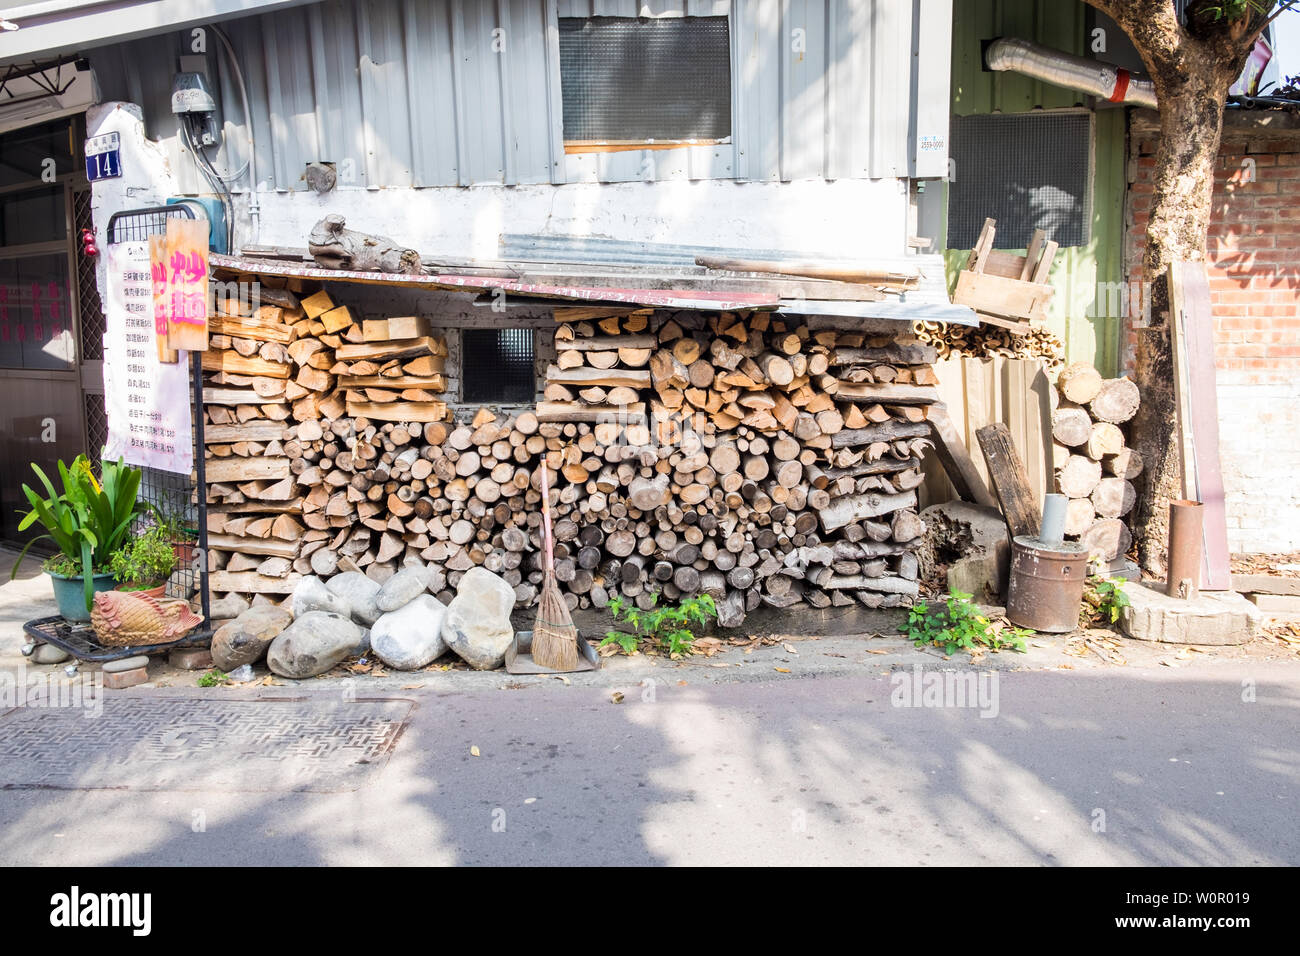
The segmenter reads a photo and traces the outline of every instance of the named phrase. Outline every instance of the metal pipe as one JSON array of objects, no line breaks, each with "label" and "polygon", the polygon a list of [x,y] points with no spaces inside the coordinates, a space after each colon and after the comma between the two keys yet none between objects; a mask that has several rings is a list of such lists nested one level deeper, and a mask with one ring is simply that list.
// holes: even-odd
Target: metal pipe
[{"label": "metal pipe", "polygon": [[1171,597],[1194,598],[1199,594],[1203,547],[1203,506],[1201,502],[1186,500],[1170,501],[1170,511],[1167,566],[1166,594]]},{"label": "metal pipe", "polygon": [[[250,244],[255,244],[259,241],[260,229],[260,205],[257,192],[258,184],[256,173],[256,163],[253,121],[248,99],[247,86],[233,46],[224,30],[215,24],[209,27],[218,38],[226,53],[236,80],[241,99],[245,122],[248,147],[249,197],[249,211],[252,235]],[[239,249],[234,245],[232,221],[232,235],[228,237],[231,255],[238,255]]]},{"label": "metal pipe", "polygon": [[1016,72],[1047,83],[1082,91],[1109,101],[1154,109],[1158,108],[1154,84],[1148,79],[1136,78],[1126,69],[1087,58],[1076,56],[1016,38],[1000,38],[989,44],[984,60],[990,70]]},{"label": "metal pipe", "polygon": [[1042,543],[1053,546],[1060,545],[1064,539],[1065,524],[1068,499],[1065,495],[1057,494],[1045,494],[1040,529],[1038,538]]}]

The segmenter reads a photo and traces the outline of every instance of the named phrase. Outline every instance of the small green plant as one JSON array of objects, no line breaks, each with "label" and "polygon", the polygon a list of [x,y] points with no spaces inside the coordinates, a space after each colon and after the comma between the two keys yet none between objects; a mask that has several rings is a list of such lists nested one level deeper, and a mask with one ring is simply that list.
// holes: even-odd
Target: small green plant
[{"label": "small green plant", "polygon": [[68,577],[85,576],[84,592],[87,609],[92,603],[92,573],[106,569],[114,553],[120,549],[137,517],[153,511],[153,506],[136,499],[142,472],[125,464],[123,460],[102,462],[102,482],[95,478],[89,460],[83,455],[77,457],[70,466],[57,462],[63,491],[57,491],[51,481],[36,464],[31,466],[45,491],[44,496],[26,484],[20,486],[32,509],[23,515],[17,529],[22,532],[39,522],[47,533],[28,541],[13,568],[12,579],[31,545],[48,538],[60,549],[60,560],[46,563],[45,569]]},{"label": "small green plant", "polygon": [[656,648],[672,655],[688,654],[695,637],[693,627],[705,625],[718,616],[714,599],[706,593],[683,598],[677,606],[659,606],[659,593],[651,594],[652,609],[644,611],[616,596],[612,599],[609,606],[616,622],[624,623],[628,630],[609,631],[601,646],[616,644],[627,654],[633,654],[643,640],[650,640]]},{"label": "small green plant", "polygon": [[1091,575],[1086,581],[1080,613],[1080,626],[1084,628],[1113,625],[1118,622],[1123,609],[1131,604],[1129,596],[1123,590],[1124,580]]},{"label": "small green plant", "polygon": [[202,687],[212,687],[219,686],[226,683],[229,679],[227,674],[217,669],[214,669],[201,675],[197,681],[197,686]]},{"label": "small green plant", "polygon": [[1252,11],[1266,14],[1275,4],[1261,0],[1221,0],[1221,2],[1205,5],[1196,11],[1196,15],[1214,21],[1227,20],[1231,21],[1240,19]]},{"label": "small green plant", "polygon": [[1024,652],[1026,639],[1032,631],[1001,622],[991,622],[971,600],[972,595],[952,589],[946,600],[934,607],[924,602],[915,604],[909,612],[905,634],[918,647],[932,645],[942,647],[949,656],[958,650],[974,651],[979,646],[995,651],[1006,649]]},{"label": "small green plant", "polygon": [[169,530],[160,525],[155,525],[136,538],[123,545],[110,559],[109,568],[120,585],[129,590],[147,589],[165,581],[171,576],[176,564],[176,555],[171,543],[172,538]]}]

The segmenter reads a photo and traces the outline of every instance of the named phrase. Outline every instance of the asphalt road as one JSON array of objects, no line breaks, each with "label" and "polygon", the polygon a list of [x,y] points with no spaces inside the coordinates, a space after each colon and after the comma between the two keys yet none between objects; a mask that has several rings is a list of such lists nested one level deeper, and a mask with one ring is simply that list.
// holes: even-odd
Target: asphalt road
[{"label": "asphalt road", "polygon": [[[1080,672],[1000,672],[995,708],[899,707],[891,677],[777,678],[764,682],[629,685],[620,704],[603,688],[548,684],[525,689],[441,694],[425,689],[392,694],[415,701],[406,725],[388,757],[363,767],[351,790],[294,793],[255,773],[235,785],[196,790],[93,789],[120,785],[120,775],[89,759],[69,768],[71,789],[31,788],[0,770],[0,864],[91,864],[809,864],[1244,865],[1300,863],[1300,828],[1295,827],[1300,763],[1300,667],[1228,662],[1208,669]],[[337,698],[335,688],[265,688],[275,694]],[[123,693],[151,699],[197,693],[168,689]],[[170,728],[184,760],[185,727]],[[100,721],[116,720],[112,696]],[[0,719],[0,752],[6,741],[7,717]]]}]

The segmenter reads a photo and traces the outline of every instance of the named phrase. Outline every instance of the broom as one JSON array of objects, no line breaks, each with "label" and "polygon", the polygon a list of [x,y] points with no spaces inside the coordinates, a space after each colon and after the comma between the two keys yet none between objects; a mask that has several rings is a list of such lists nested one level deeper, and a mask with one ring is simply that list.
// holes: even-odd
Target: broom
[{"label": "broom", "polygon": [[576,670],[578,661],[578,632],[572,621],[569,609],[560,592],[555,574],[547,467],[543,461],[541,475],[543,499],[543,523],[544,575],[538,603],[538,611],[532,638],[532,658],[537,665],[561,672]]}]

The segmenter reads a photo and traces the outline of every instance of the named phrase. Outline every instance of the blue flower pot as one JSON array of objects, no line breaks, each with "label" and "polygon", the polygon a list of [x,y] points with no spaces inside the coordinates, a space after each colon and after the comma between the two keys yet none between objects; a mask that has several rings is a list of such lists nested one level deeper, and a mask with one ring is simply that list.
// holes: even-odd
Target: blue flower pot
[{"label": "blue flower pot", "polygon": [[[56,601],[60,615],[68,622],[80,623],[89,622],[91,617],[90,612],[86,607],[85,601],[83,576],[67,577],[50,572],[46,572],[51,579]],[[97,573],[92,576],[92,592],[112,590],[116,584],[112,573]]]}]

